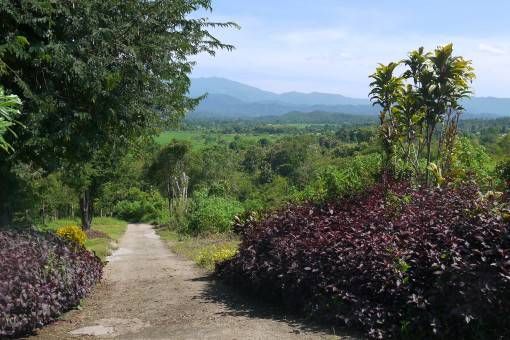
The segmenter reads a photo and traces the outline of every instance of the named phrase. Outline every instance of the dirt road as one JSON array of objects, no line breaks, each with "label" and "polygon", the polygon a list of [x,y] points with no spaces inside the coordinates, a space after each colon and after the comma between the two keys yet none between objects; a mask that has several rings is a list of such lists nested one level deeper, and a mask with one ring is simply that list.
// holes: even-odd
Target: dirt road
[{"label": "dirt road", "polygon": [[141,224],[131,224],[122,238],[118,250],[110,257],[103,281],[89,298],[85,300],[81,309],[69,312],[61,320],[40,330],[35,339],[109,338],[138,339],[339,339],[333,331],[328,332],[294,319],[287,319],[281,311],[253,300],[248,301],[221,284],[215,281],[206,273],[195,267],[193,263],[172,253],[149,225]]}]

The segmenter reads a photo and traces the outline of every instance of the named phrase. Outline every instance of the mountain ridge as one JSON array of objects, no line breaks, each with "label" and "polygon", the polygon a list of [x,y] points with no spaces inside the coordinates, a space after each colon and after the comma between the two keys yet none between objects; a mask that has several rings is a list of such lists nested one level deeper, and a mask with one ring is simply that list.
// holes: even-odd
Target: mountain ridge
[{"label": "mountain ridge", "polygon": [[[194,117],[233,118],[249,118],[266,116],[281,115],[290,112],[307,112],[318,111],[336,113],[362,115],[373,115],[378,113],[379,109],[373,106],[368,99],[354,98],[332,93],[312,92],[306,93],[295,91],[276,93],[224,78],[216,77],[192,78],[192,83],[189,92],[190,96],[197,97],[207,93],[206,97],[190,115]],[[466,112],[470,116],[492,118],[510,116],[510,98],[490,97],[474,97],[463,102]]]}]

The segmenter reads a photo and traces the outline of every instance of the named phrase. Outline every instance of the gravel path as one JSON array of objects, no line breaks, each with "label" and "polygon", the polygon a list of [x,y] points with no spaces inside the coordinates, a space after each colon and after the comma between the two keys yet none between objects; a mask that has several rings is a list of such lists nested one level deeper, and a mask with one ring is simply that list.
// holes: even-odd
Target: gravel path
[{"label": "gravel path", "polygon": [[81,309],[72,311],[64,315],[62,319],[40,330],[33,338],[42,339],[104,338],[137,339],[348,339],[350,338],[335,336],[333,330],[329,332],[292,318],[288,318],[275,308],[253,300],[248,301],[212,279],[191,262],[172,253],[149,225],[143,224],[130,224],[120,242],[120,247],[110,258],[105,270],[105,277],[90,297],[85,300]]}]

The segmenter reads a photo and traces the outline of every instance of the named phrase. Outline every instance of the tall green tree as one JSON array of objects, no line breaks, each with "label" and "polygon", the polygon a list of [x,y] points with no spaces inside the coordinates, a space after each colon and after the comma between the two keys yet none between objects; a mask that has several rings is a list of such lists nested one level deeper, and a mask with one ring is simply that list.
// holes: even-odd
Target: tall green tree
[{"label": "tall green tree", "polygon": [[169,213],[172,214],[174,209],[174,201],[179,201],[180,204],[185,205],[186,203],[189,180],[186,170],[187,161],[191,147],[187,142],[182,142],[174,141],[174,142],[162,148],[157,155],[155,159],[148,169],[148,178],[159,187],[161,193],[167,198]]},{"label": "tall green tree", "polygon": [[153,1],[131,0],[91,1],[69,0],[56,1],[48,0],[3,1],[0,7],[0,80],[12,91],[20,95],[26,103],[21,121],[31,129],[20,133],[18,157],[38,161],[46,168],[61,168],[77,177],[75,189],[79,190],[83,227],[89,229],[93,213],[94,185],[99,185],[97,164],[90,165],[106,145],[111,153],[124,154],[131,141],[175,123],[197,104],[201,98],[189,98],[187,94],[190,83],[189,76],[194,64],[191,57],[200,53],[214,54],[217,49],[233,49],[231,45],[223,44],[208,31],[212,28],[237,26],[232,23],[214,23],[205,18],[191,16],[198,10],[211,10],[211,0],[163,0]]}]

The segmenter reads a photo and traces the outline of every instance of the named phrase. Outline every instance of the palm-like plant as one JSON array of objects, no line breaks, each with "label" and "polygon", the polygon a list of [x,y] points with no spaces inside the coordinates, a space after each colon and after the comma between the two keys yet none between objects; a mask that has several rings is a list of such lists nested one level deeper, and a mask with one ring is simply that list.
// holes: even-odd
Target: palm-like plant
[{"label": "palm-like plant", "polygon": [[414,174],[419,174],[419,166],[418,161],[420,142],[419,137],[423,120],[425,116],[425,108],[423,107],[421,97],[416,89],[410,84],[408,84],[402,88],[402,94],[392,108],[392,114],[396,123],[396,131],[402,141],[403,142],[398,143],[404,163],[410,163],[414,169]]},{"label": "palm-like plant", "polygon": [[374,105],[378,105],[382,108],[381,115],[382,120],[384,120],[386,114],[388,114],[393,103],[397,100],[403,84],[403,78],[394,76],[395,69],[399,66],[399,63],[392,62],[387,65],[379,64],[375,73],[369,76],[374,80],[370,84],[371,89],[369,96]]},{"label": "palm-like plant", "polygon": [[376,72],[369,77],[373,80],[370,84],[371,90],[369,94],[370,99],[374,105],[378,105],[381,107],[380,116],[380,132],[385,155],[384,167],[387,169],[391,166],[392,150],[396,135],[395,131],[396,123],[392,114],[392,107],[397,101],[402,92],[403,84],[403,78],[394,76],[395,70],[400,64],[392,62],[387,65],[381,64],[377,67]]},{"label": "palm-like plant", "polygon": [[441,153],[446,151],[446,155],[440,164],[444,173],[446,172],[457,133],[457,124],[463,109],[460,103],[461,99],[469,97],[472,93],[470,86],[475,76],[471,61],[465,59],[459,56],[453,56],[453,44],[446,44],[448,45],[438,47],[430,57],[431,66],[434,72],[434,81],[432,86],[429,86],[429,92],[433,98],[433,102],[432,109],[427,120],[428,127],[427,132],[427,163],[430,163],[431,159],[430,145],[432,141],[432,137],[437,123],[442,123],[444,125],[438,145],[438,161],[441,157]]},{"label": "palm-like plant", "polygon": [[424,53],[424,49],[425,48],[421,47],[416,50],[412,51],[408,54],[408,58],[401,62],[409,69],[404,72],[403,77],[407,79],[412,79],[415,87],[420,86],[420,78],[423,71],[427,69],[428,65],[428,60],[430,56],[430,53]]},{"label": "palm-like plant", "polygon": [[6,151],[13,150],[9,143],[5,140],[4,135],[7,132],[9,132],[15,136],[12,126],[16,123],[15,118],[19,113],[19,109],[21,105],[21,102],[18,96],[12,95],[6,95],[2,87],[0,87],[0,149]]},{"label": "palm-like plant", "polygon": [[[429,184],[429,173],[427,169],[432,160],[432,144],[438,124],[443,124],[438,142],[437,164],[446,175],[451,154],[454,148],[458,119],[463,111],[461,100],[471,95],[470,84],[475,77],[471,62],[459,56],[453,56],[453,44],[437,47],[432,53],[425,53],[423,47],[409,53],[407,58],[397,63],[391,63],[387,65],[380,64],[372,75],[371,90],[369,94],[373,104],[381,107],[380,117],[382,142],[387,161],[392,161],[394,149],[401,151],[402,159],[407,165],[411,162],[417,175],[425,173],[425,182]],[[405,70],[401,76],[395,75],[395,71],[399,65],[405,66]],[[426,160],[425,167],[419,170],[418,161],[421,157]],[[385,167],[391,164],[385,163]]]}]

